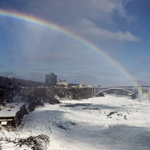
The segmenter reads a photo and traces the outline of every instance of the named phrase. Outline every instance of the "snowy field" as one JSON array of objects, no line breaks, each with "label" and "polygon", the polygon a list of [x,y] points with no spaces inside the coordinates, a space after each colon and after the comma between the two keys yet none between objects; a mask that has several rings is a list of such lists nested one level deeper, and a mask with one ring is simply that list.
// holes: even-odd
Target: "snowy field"
[{"label": "snowy field", "polygon": [[[111,95],[106,95],[105,97],[91,98],[86,100],[76,101],[62,101],[62,104],[52,105],[46,104],[45,107],[38,107],[35,111],[24,117],[21,124],[15,133],[5,133],[6,136],[12,138],[16,137],[25,138],[31,136],[36,136],[40,134],[44,134],[48,135],[50,139],[50,143],[48,147],[49,150],[109,150],[150,150],[150,104],[145,101],[141,102],[137,100],[133,100],[128,97],[118,97]],[[25,146],[19,147],[12,143],[8,144],[7,142],[0,142],[1,147],[6,150],[30,150]]]}]

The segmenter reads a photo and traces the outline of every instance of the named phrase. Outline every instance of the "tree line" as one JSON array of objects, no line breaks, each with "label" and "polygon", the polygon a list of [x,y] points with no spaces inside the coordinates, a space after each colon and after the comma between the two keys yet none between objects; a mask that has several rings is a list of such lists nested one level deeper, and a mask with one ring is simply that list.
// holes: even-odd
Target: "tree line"
[{"label": "tree line", "polygon": [[15,78],[11,78],[0,76],[0,86],[12,86],[10,85],[16,86],[31,87],[43,86],[46,84],[44,83],[35,81],[22,79]]}]

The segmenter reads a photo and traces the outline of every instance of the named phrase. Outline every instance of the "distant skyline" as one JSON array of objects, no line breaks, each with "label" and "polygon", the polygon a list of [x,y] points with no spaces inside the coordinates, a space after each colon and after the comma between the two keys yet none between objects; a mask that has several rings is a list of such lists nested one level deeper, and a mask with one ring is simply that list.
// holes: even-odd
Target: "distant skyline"
[{"label": "distant skyline", "polygon": [[[150,21],[149,17],[150,9],[149,10],[150,1],[146,0],[79,0],[54,0],[36,0],[32,1],[22,0],[0,0],[0,11],[4,10],[8,12],[13,12],[24,15],[32,16],[54,24],[65,30],[68,33],[81,38],[77,41],[73,36],[69,36],[60,32],[31,23],[0,15],[0,76],[5,76],[9,73],[15,73],[17,77],[29,80],[41,81],[41,75],[43,78],[44,83],[45,74],[52,72],[58,75],[58,79],[66,80],[69,83],[80,83],[81,80],[85,85],[100,86],[126,86],[134,85],[134,80],[138,82],[142,85],[150,85],[150,41]],[[95,50],[91,45],[95,45],[99,50]],[[82,42],[81,39],[84,39],[87,42]],[[105,55],[103,57],[103,51]]]}]

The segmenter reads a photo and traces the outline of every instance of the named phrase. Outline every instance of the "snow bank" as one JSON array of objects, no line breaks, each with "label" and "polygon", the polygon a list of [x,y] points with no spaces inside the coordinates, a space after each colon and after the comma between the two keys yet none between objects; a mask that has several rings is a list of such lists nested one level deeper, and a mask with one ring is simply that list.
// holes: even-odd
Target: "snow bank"
[{"label": "snow bank", "polygon": [[0,142],[2,140],[15,141],[16,137],[15,139],[16,135],[14,132],[9,132],[6,130],[1,126],[0,127]]}]

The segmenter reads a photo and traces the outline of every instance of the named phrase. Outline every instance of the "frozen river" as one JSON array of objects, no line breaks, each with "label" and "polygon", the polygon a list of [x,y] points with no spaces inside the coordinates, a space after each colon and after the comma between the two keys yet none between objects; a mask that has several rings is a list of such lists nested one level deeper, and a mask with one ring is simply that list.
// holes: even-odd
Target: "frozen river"
[{"label": "frozen river", "polygon": [[[45,107],[38,107],[35,111],[24,117],[21,125],[19,126],[17,134],[20,137],[24,138],[32,135],[47,134],[50,138],[50,144],[48,149],[53,150],[111,150],[150,150],[150,104],[144,101],[140,102],[137,100],[133,100],[128,97],[118,97],[111,95],[107,95],[104,97],[90,98],[90,99],[78,101],[62,101],[62,104],[58,105],[52,105],[46,104]],[[13,149],[17,150],[22,149],[25,147],[19,148],[14,146]],[[9,144],[7,149],[10,149]]]}]

